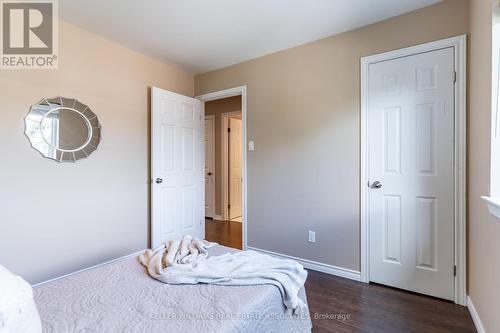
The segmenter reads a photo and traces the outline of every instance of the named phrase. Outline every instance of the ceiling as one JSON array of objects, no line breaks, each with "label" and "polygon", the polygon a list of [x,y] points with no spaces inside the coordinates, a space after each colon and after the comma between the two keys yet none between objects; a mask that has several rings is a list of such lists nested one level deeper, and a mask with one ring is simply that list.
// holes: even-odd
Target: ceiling
[{"label": "ceiling", "polygon": [[59,4],[62,19],[84,29],[98,34],[127,47],[166,62],[177,64],[196,74],[220,68],[353,29],[439,2],[441,0],[61,0]]}]

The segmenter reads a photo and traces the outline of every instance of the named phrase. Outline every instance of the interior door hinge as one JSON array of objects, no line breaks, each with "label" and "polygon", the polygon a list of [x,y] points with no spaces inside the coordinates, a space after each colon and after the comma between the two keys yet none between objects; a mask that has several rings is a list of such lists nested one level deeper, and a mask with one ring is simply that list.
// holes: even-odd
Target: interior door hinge
[{"label": "interior door hinge", "polygon": [[230,203],[229,205],[228,203],[227,208],[230,209],[231,207]]},{"label": "interior door hinge", "polygon": [[231,128],[227,128],[227,131],[228,133],[231,132]]},{"label": "interior door hinge", "polygon": [[457,81],[457,73],[458,72],[454,71],[453,78],[453,82],[456,83]]},{"label": "interior door hinge", "polygon": [[454,276],[458,275],[457,274],[457,267],[455,264],[454,269]]}]

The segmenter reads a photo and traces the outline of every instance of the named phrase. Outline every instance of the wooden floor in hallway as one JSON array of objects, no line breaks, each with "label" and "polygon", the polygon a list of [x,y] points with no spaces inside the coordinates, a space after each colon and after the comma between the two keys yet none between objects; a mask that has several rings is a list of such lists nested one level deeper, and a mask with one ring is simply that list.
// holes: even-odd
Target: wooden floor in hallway
[{"label": "wooden floor in hallway", "polygon": [[[442,300],[375,284],[367,284],[314,271],[308,270],[309,274],[305,285],[311,318],[313,323],[313,332],[326,332],[345,333],[349,332],[392,333],[448,333],[471,333],[476,332],[472,319],[467,308]],[[238,222],[224,221],[217,221],[206,219],[206,239],[229,247],[242,249],[242,224]]]},{"label": "wooden floor in hallway", "polygon": [[205,237],[207,241],[217,242],[218,244],[237,249],[242,249],[242,222],[226,221],[221,221],[209,219],[206,219],[205,228]]}]

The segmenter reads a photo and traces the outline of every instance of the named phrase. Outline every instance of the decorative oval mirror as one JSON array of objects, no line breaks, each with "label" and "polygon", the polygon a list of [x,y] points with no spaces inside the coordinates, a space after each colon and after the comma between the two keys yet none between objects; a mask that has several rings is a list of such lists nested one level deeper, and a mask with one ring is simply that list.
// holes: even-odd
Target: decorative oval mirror
[{"label": "decorative oval mirror", "polygon": [[88,157],[97,147],[100,141],[101,133],[101,127],[96,115],[92,112],[88,106],[81,103],[75,99],[70,99],[62,97],[45,99],[32,106],[29,113],[25,119],[25,133],[34,149],[38,150],[42,155],[60,162],[74,162],[82,158]]}]

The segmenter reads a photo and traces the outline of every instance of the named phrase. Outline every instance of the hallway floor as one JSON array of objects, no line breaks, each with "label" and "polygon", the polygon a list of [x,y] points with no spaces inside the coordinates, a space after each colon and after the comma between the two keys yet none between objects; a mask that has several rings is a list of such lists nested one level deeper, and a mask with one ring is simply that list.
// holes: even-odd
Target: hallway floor
[{"label": "hallway floor", "polygon": [[206,219],[205,230],[205,237],[208,241],[217,242],[218,244],[242,250],[242,222],[226,221],[219,221],[210,219]]}]

